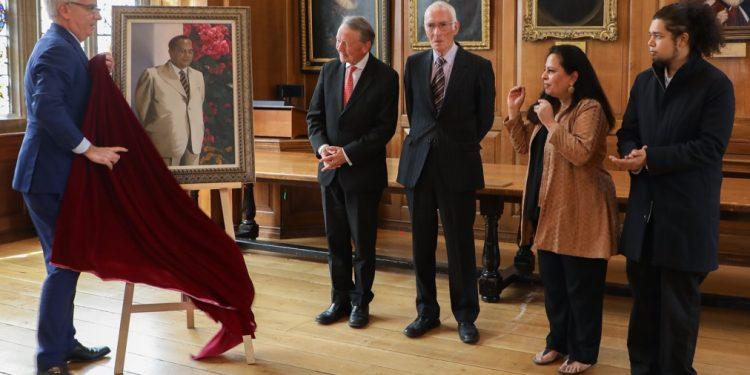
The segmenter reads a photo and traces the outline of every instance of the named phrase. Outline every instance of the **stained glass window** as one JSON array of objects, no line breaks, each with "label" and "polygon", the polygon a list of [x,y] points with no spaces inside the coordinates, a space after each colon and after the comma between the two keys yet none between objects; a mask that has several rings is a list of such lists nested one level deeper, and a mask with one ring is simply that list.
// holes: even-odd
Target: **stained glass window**
[{"label": "stained glass window", "polygon": [[10,92],[10,86],[11,82],[10,77],[10,33],[6,23],[11,22],[7,13],[8,7],[8,0],[0,0],[0,116],[6,116],[10,114],[12,110]]}]

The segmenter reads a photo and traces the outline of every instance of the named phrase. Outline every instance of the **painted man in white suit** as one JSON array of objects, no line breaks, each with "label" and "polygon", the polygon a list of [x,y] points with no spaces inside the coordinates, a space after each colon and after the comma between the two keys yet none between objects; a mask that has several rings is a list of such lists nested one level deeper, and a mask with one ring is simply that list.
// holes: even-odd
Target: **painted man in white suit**
[{"label": "painted man in white suit", "polygon": [[205,87],[203,73],[189,66],[193,59],[194,52],[191,40],[187,36],[179,35],[170,40],[169,45],[170,60],[164,64],[146,69],[139,79],[134,98],[136,114],[167,166],[187,166],[198,165],[204,136],[203,104],[205,97]]}]

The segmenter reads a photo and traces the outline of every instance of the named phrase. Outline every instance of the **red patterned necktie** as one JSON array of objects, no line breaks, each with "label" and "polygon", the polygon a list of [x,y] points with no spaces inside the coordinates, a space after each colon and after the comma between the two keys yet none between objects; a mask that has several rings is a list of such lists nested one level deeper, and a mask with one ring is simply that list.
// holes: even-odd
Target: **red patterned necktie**
[{"label": "red patterned necktie", "polygon": [[343,106],[346,106],[350,98],[354,88],[354,79],[353,75],[357,68],[355,65],[350,65],[347,71],[346,76],[344,89],[343,102]]}]

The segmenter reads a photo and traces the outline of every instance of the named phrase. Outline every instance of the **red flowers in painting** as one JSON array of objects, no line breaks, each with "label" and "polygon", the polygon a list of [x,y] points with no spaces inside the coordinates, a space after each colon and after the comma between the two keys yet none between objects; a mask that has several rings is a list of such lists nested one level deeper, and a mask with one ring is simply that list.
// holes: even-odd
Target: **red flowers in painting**
[{"label": "red flowers in painting", "polygon": [[187,24],[183,26],[185,35],[190,35],[194,28],[199,38],[198,46],[194,46],[195,51],[194,60],[199,60],[202,56],[207,56],[215,60],[217,60],[224,56],[229,55],[231,51],[231,43],[229,39],[229,28],[225,25],[193,24]]},{"label": "red flowers in painting", "polygon": [[234,150],[234,115],[233,108],[234,102],[232,85],[233,81],[232,64],[232,43],[231,30],[228,24],[183,24],[183,34],[190,38],[193,43],[194,55],[192,67],[199,70],[203,73],[206,86],[206,95],[203,107],[205,128],[205,132],[201,160],[200,164],[217,164],[234,163],[235,159]]}]

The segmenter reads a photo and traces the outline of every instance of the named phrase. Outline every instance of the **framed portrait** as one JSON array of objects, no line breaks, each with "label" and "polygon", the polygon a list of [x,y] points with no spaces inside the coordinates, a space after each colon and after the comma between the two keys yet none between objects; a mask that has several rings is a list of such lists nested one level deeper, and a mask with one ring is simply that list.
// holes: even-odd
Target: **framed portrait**
[{"label": "framed portrait", "polygon": [[[464,49],[485,50],[490,48],[490,0],[450,0],[449,3],[456,9],[456,17],[460,24],[460,28],[455,40],[461,44]],[[433,0],[410,0],[410,32],[411,48],[414,50],[424,50],[430,48],[430,46],[424,26],[424,17],[427,7],[435,1]]]},{"label": "framed portrait", "polygon": [[535,41],[549,38],[568,39],[588,38],[606,41],[615,41],[618,35],[617,28],[617,0],[526,0],[522,36],[525,41]]},{"label": "framed portrait", "polygon": [[369,21],[375,32],[375,40],[370,51],[376,57],[390,66],[390,0],[300,0],[300,19],[302,62],[302,71],[319,71],[323,64],[339,56],[336,47],[336,35],[339,27],[344,17],[352,15],[363,16]]},{"label": "framed portrait", "polygon": [[116,63],[113,77],[157,150],[176,178],[181,183],[254,182],[251,57],[250,40],[250,9],[246,7],[146,7],[113,7],[113,53]]},{"label": "framed portrait", "polygon": [[711,7],[715,14],[718,22],[724,27],[724,32],[725,38],[729,41],[745,41],[750,40],[750,0],[705,0],[705,3]]}]

